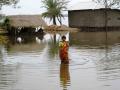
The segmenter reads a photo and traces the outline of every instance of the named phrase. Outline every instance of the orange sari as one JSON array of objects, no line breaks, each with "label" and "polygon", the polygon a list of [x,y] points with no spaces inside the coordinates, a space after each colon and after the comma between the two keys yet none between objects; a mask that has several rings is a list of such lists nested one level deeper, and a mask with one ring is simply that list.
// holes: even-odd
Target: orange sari
[{"label": "orange sari", "polygon": [[69,48],[68,42],[64,41],[61,41],[59,47],[60,45],[59,55],[60,53],[60,58],[62,62],[68,62],[68,46]]}]

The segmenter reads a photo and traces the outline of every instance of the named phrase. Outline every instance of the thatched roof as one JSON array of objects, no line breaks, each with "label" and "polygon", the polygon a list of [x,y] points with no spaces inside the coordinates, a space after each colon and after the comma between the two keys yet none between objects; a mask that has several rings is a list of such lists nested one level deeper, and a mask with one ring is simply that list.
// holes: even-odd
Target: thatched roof
[{"label": "thatched roof", "polygon": [[47,25],[40,15],[14,15],[12,16],[8,16],[8,17],[10,21],[10,25],[14,27],[37,27],[41,26],[45,27]]}]

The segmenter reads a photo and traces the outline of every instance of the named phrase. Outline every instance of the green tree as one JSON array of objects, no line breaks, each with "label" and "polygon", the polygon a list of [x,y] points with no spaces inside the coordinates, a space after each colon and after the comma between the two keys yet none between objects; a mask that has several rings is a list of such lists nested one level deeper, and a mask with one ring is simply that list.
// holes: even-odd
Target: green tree
[{"label": "green tree", "polygon": [[99,3],[105,6],[105,8],[120,8],[120,0],[93,0],[94,2]]},{"label": "green tree", "polygon": [[[15,7],[13,8],[16,8],[16,4],[20,1],[18,0],[0,0],[0,11],[4,5],[11,5]],[[0,12],[0,27],[2,23],[2,22],[5,17],[5,15],[2,15]],[[4,19],[7,20],[7,19],[8,18]],[[5,20],[5,22],[6,22],[6,21]],[[8,23],[8,22],[7,21],[7,23]]]},{"label": "green tree", "polygon": [[0,0],[0,8],[1,10],[2,6],[7,5],[14,5],[14,6],[20,1],[18,0]]},{"label": "green tree", "polygon": [[46,12],[42,13],[42,16],[46,18],[49,18],[51,22],[51,20],[53,20],[53,24],[56,25],[56,20],[58,20],[60,24],[62,24],[61,19],[63,17],[64,17],[62,13],[62,10],[63,12],[66,8],[66,4],[67,6],[68,1],[64,0],[42,0],[43,6],[46,10]]},{"label": "green tree", "polygon": [[10,26],[10,21],[8,17],[6,17],[2,26],[4,27],[2,28],[6,28],[4,29],[8,30]]}]

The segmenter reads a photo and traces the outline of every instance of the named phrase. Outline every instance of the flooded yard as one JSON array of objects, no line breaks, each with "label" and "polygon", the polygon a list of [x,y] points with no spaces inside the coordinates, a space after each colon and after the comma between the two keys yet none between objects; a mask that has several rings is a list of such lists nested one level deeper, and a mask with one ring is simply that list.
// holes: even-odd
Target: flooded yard
[{"label": "flooded yard", "polygon": [[[108,32],[106,37],[106,32],[81,32],[75,33],[63,32],[59,32],[55,34],[47,33],[45,35],[33,36],[20,36],[16,37],[4,36],[0,36],[0,90],[119,90],[120,88],[119,84],[120,82],[120,32]],[[70,63],[68,64],[61,64],[59,57],[59,49],[58,44],[60,40],[62,35],[66,35],[67,39],[68,40],[70,44],[69,53]]]}]

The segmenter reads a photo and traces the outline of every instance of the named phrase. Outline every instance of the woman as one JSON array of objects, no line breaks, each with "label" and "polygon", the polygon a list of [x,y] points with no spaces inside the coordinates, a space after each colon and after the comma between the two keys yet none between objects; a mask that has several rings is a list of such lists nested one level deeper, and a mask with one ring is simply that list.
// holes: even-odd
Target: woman
[{"label": "woman", "polygon": [[69,45],[67,41],[66,42],[66,37],[64,36],[62,36],[62,42],[61,40],[59,44],[60,50],[59,51],[61,62],[65,63],[69,63],[68,56],[68,51]]}]

